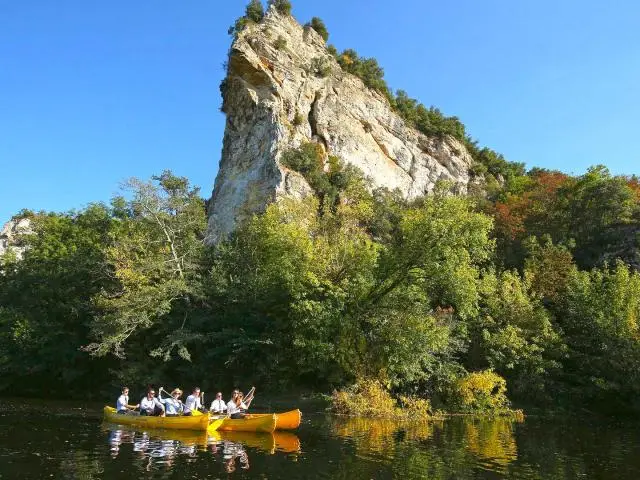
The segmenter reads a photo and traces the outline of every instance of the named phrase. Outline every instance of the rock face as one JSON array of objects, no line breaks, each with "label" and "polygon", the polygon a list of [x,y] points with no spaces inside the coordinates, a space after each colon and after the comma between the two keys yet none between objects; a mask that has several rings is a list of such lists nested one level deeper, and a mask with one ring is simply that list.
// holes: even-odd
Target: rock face
[{"label": "rock face", "polygon": [[429,193],[437,181],[443,179],[452,181],[460,192],[466,191],[472,159],[462,144],[453,138],[431,138],[409,127],[392,109],[384,96],[367,88],[359,78],[344,72],[326,48],[324,40],[311,28],[302,26],[289,16],[281,16],[272,7],[260,24],[251,25],[238,35],[231,47],[228,63],[228,75],[222,87],[224,101],[223,109],[227,116],[222,155],[209,210],[208,242],[215,243],[233,230],[238,221],[247,215],[263,209],[269,203],[283,197],[301,198],[313,192],[302,176],[280,164],[279,159],[282,153],[305,142],[314,141],[322,145],[327,153],[339,157],[346,163],[359,167],[370,180],[372,186],[398,190],[409,199]]},{"label": "rock face", "polygon": [[31,226],[31,220],[28,218],[14,218],[5,224],[0,231],[0,256],[4,255],[7,251],[12,251],[18,259],[21,259],[25,248],[22,244],[20,237],[22,235],[33,233]]}]

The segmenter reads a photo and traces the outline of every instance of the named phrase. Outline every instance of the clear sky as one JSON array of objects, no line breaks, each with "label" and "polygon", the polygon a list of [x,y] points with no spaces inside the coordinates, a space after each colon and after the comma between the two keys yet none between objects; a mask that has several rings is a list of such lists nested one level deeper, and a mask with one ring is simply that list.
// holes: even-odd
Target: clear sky
[{"label": "clear sky", "polygon": [[[244,11],[245,0],[150,0],[94,2],[83,0],[0,0],[0,224],[22,208],[62,211],[82,207],[92,201],[108,201],[122,180],[131,176],[147,178],[167,168],[187,177],[208,197],[218,168],[224,124],[218,87],[229,42],[227,28]],[[324,19],[330,31],[330,41],[339,49],[354,48],[362,55],[376,57],[384,68],[389,86],[403,89],[427,105],[437,105],[445,114],[459,116],[472,136],[514,161],[581,174],[590,164],[603,163],[615,173],[640,174],[639,132],[640,128],[640,2],[629,0],[606,2],[590,0],[484,1],[368,0],[294,0],[294,15],[303,23],[315,15]]]}]

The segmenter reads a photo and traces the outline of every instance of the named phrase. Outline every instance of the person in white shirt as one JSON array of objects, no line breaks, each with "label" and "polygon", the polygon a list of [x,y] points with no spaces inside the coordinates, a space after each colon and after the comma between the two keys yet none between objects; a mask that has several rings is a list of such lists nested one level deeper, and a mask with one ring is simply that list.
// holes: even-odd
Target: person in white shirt
[{"label": "person in white shirt", "polygon": [[188,396],[185,402],[184,409],[184,415],[191,415],[193,411],[202,409],[202,406],[200,398],[200,388],[196,386],[193,390],[192,394]]},{"label": "person in white shirt", "polygon": [[216,395],[216,399],[211,403],[210,412],[216,414],[223,414],[227,409],[227,407],[225,403],[222,398],[222,394],[223,393],[219,392]]},{"label": "person in white shirt", "polygon": [[123,387],[121,393],[121,394],[117,400],[116,405],[116,409],[118,414],[127,414],[130,410],[134,410],[139,408],[139,404],[135,406],[128,404],[129,400],[129,391],[128,387]]},{"label": "person in white shirt", "polygon": [[170,397],[163,399],[162,394],[163,388],[160,388],[159,393],[159,401],[163,404],[165,408],[165,412],[166,416],[177,416],[182,415],[184,407],[182,403],[179,399],[183,392],[178,388],[175,389],[171,392]]},{"label": "person in white shirt", "polygon": [[227,413],[230,418],[235,419],[240,419],[245,417],[245,412],[248,408],[243,402],[243,393],[238,391],[238,394],[234,396],[236,398],[228,402],[227,407]]},{"label": "person in white shirt", "polygon": [[150,389],[147,394],[140,402],[140,414],[150,416],[165,416],[165,409],[163,405],[155,396],[155,391],[152,389]]}]

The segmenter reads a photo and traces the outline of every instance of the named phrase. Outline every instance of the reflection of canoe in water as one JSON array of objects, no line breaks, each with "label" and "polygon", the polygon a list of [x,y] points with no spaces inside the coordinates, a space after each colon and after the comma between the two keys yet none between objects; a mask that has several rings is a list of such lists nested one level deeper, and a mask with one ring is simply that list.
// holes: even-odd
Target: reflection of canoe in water
[{"label": "reflection of canoe in water", "polygon": [[296,435],[290,432],[276,431],[273,434],[276,446],[276,450],[287,453],[299,452],[301,448],[300,440]]},{"label": "reflection of canoe in water", "polygon": [[217,418],[213,417],[209,426],[209,431],[214,431],[218,430],[223,431],[248,432],[263,432],[270,433],[274,431],[276,427],[276,416],[273,414],[268,414],[266,415],[253,417],[249,417],[241,419],[232,419],[227,417]]},{"label": "reflection of canoe in water", "polygon": [[[276,413],[276,430],[292,430],[298,428],[301,422],[301,411],[297,409],[282,413]],[[272,414],[251,414],[250,417],[253,418],[257,418],[267,416]]]},{"label": "reflection of canoe in water", "polygon": [[114,407],[104,406],[104,417],[105,421],[117,424],[158,429],[187,430],[195,430],[206,431],[209,424],[209,418],[207,415],[191,416],[169,417],[144,416],[136,415],[118,414]]},{"label": "reflection of canoe in water", "polygon": [[157,429],[149,428],[140,429],[132,425],[122,425],[104,424],[105,429],[109,431],[122,431],[134,434],[141,433],[147,434],[152,439],[179,441],[183,446],[199,446],[205,449],[208,437],[206,431]]},{"label": "reflection of canoe in water", "polygon": [[209,440],[220,441],[226,441],[243,444],[245,446],[258,449],[272,454],[278,451],[287,453],[291,453],[300,451],[300,441],[296,435],[288,432],[259,433],[255,432],[230,431],[209,431]]}]

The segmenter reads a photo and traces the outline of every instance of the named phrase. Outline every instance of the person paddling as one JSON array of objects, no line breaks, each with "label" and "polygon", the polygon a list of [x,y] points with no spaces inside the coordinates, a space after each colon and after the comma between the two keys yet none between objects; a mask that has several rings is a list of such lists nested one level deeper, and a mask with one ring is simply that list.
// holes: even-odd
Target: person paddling
[{"label": "person paddling", "polygon": [[214,414],[223,414],[227,409],[227,407],[222,397],[222,393],[218,392],[216,395],[216,399],[211,403],[210,412]]},{"label": "person paddling", "polygon": [[165,409],[166,416],[178,416],[182,414],[184,409],[184,404],[180,401],[180,397],[183,393],[179,388],[175,388],[170,394],[170,397],[162,399],[162,391],[166,392],[162,386],[158,391],[159,401],[164,405]]},{"label": "person paddling", "polygon": [[237,395],[234,395],[235,398],[228,402],[227,407],[227,412],[228,416],[232,419],[240,419],[246,417],[245,412],[248,408],[243,402],[243,393],[238,391]]},{"label": "person paddling", "polygon": [[185,402],[184,410],[184,415],[192,415],[192,411],[201,410],[202,406],[200,398],[200,388],[196,386],[193,390],[192,394],[188,396]]},{"label": "person paddling", "polygon": [[140,415],[153,416],[165,416],[165,409],[161,402],[155,397],[155,392],[153,389],[149,389],[147,394],[140,402]]},{"label": "person paddling", "polygon": [[129,391],[128,387],[123,387],[120,395],[117,400],[116,405],[116,409],[118,414],[126,414],[130,411],[139,408],[139,404],[134,406],[128,404],[129,400]]}]

